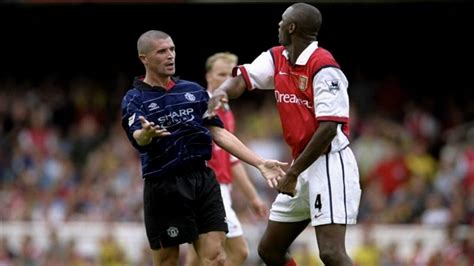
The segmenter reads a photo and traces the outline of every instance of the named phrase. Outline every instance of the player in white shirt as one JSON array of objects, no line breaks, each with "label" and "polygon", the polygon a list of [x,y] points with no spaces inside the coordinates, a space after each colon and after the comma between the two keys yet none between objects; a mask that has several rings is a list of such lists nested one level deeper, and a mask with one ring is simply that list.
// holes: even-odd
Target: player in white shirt
[{"label": "player in white shirt", "polygon": [[252,63],[239,66],[234,70],[235,77],[224,82],[215,92],[209,103],[208,111],[212,113],[224,102],[231,98],[238,98],[245,90],[259,89],[274,90],[283,129],[285,140],[292,150],[293,162],[283,179],[279,181],[278,189],[280,193],[272,205],[268,226],[259,245],[259,255],[267,265],[297,265],[288,253],[288,248],[300,233],[310,224],[315,227],[320,257],[325,265],[353,265],[345,249],[346,224],[356,224],[361,193],[357,163],[349,146],[349,114],[348,81],[330,52],[318,46],[317,36],[321,23],[321,15],[318,9],[311,5],[303,3],[296,3],[286,9],[279,24],[279,41],[281,46],[273,47],[256,58]]}]

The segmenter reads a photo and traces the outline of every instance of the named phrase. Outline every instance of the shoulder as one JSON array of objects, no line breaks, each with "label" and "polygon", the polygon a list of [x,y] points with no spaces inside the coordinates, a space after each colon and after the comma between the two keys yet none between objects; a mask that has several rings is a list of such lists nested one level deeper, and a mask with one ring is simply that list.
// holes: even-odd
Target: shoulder
[{"label": "shoulder", "polygon": [[123,101],[126,101],[134,98],[140,96],[141,92],[136,88],[132,88],[128,90],[127,90],[123,97]]},{"label": "shoulder", "polygon": [[195,90],[202,91],[206,91],[206,89],[202,86],[196,82],[187,80],[177,80],[176,82],[176,86],[189,90],[192,90],[197,91]]},{"label": "shoulder", "polygon": [[282,52],[283,52],[284,49],[285,51],[285,47],[280,45],[281,46],[274,46],[269,49],[269,51]]},{"label": "shoulder", "polygon": [[272,57],[283,55],[283,50],[284,52],[285,48],[284,46],[274,46],[267,50],[269,51],[266,51],[272,55]]}]

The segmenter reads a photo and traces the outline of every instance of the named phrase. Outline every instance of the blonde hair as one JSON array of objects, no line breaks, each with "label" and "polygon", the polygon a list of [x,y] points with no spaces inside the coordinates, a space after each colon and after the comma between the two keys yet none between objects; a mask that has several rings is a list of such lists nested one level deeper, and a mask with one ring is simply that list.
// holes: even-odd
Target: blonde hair
[{"label": "blonde hair", "polygon": [[210,70],[211,70],[215,62],[219,59],[221,59],[228,63],[232,64],[237,65],[238,59],[237,55],[234,54],[229,52],[220,52],[212,55],[206,60],[205,69],[207,74]]}]

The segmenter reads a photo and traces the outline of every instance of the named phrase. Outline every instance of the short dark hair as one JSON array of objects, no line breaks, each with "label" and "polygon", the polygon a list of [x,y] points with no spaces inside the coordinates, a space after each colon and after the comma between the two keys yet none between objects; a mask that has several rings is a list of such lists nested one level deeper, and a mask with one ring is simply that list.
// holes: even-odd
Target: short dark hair
[{"label": "short dark hair", "polygon": [[156,30],[149,30],[141,35],[138,40],[137,43],[137,48],[138,54],[145,54],[150,51],[151,47],[151,40],[160,39],[165,39],[170,37],[170,35],[162,31]]}]

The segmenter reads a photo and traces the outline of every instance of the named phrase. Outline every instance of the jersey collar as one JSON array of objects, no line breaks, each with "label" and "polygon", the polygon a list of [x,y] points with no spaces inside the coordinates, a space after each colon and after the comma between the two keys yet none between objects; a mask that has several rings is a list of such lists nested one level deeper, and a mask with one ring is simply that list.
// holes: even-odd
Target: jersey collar
[{"label": "jersey collar", "polygon": [[177,81],[180,78],[176,77],[171,77],[170,81],[168,83],[166,88],[164,88],[160,86],[152,86],[142,81],[144,80],[144,76],[137,76],[139,77],[135,77],[133,84],[136,88],[144,90],[150,90],[154,89],[163,90],[169,91],[170,90],[175,86]]},{"label": "jersey collar", "polygon": [[[306,65],[310,57],[313,53],[318,47],[318,42],[316,41],[314,41],[304,49],[297,59],[295,64],[298,65]],[[282,55],[287,59],[289,58],[287,50],[283,50]]]}]

